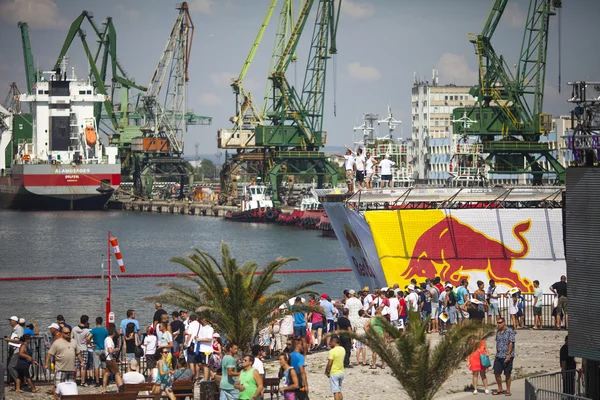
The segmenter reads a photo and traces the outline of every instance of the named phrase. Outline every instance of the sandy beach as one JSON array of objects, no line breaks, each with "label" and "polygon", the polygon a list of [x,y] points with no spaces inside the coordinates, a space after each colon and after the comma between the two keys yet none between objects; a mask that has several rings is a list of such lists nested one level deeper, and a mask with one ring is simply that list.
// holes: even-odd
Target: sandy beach
[{"label": "sandy beach", "polygon": [[[522,386],[525,378],[531,375],[552,372],[559,370],[559,350],[567,333],[563,331],[553,331],[549,330],[537,331],[529,329],[518,331],[517,336],[516,355],[514,363],[513,376],[515,387]],[[395,378],[391,375],[389,367],[373,370],[368,367],[356,367],[346,370],[343,385],[344,398],[350,400],[359,400],[372,399],[385,400],[408,399],[401,389]],[[324,374],[325,367],[327,360],[327,352],[319,352],[309,356],[307,368],[310,394],[310,399],[333,399],[329,387],[329,380]],[[471,384],[471,373],[463,361],[460,367],[442,387],[436,398],[440,399],[461,397],[458,393],[463,393],[466,387]],[[50,386],[40,386],[40,392],[35,394],[29,393],[17,394],[13,392],[6,392],[6,400],[51,399]],[[277,376],[278,363],[274,360],[270,360],[265,363],[267,377]],[[487,342],[491,355],[495,355],[495,340],[493,335]],[[99,389],[95,388],[82,387],[79,393],[98,393]],[[440,336],[436,334],[431,334],[430,339],[434,345],[440,340]],[[494,381],[493,374],[488,373],[488,381],[491,385]],[[108,389],[116,392],[116,387],[112,385]],[[369,361],[371,353],[369,349],[367,356]],[[351,360],[356,360],[353,353]]]}]

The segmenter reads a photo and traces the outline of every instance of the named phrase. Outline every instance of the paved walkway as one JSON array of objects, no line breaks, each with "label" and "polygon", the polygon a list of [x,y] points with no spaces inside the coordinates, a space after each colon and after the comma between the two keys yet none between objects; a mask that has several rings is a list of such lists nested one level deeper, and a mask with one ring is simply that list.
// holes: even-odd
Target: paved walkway
[{"label": "paved walkway", "polygon": [[[482,386],[478,388],[479,392],[476,396],[471,392],[464,392],[458,393],[451,395],[445,395],[444,398],[452,400],[465,399],[476,399],[480,397],[485,397],[489,396],[495,398],[504,398],[508,397],[504,395],[492,396],[492,391],[496,390],[497,386],[494,379],[494,384],[489,385],[490,394],[486,395],[482,390]],[[511,398],[521,399],[525,399],[525,379],[519,379],[511,382]],[[505,391],[507,386],[503,385]]]}]

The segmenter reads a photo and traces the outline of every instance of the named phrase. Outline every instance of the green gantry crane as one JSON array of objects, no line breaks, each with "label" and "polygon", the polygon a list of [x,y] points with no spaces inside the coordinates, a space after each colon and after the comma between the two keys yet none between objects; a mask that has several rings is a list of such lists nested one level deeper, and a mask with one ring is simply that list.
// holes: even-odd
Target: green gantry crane
[{"label": "green gantry crane", "polygon": [[[554,174],[560,183],[564,183],[566,172],[564,168],[553,155],[547,143],[540,141],[540,137],[552,130],[552,116],[542,113],[545,81],[549,20],[562,5],[561,0],[530,0],[525,29],[516,71],[514,75],[501,55],[496,54],[491,42],[492,37],[507,5],[508,0],[495,0],[491,11],[481,34],[468,34],[469,41],[474,45],[478,58],[479,76],[479,84],[471,89],[470,94],[477,98],[474,106],[453,109],[453,134],[477,136],[483,145],[483,152],[488,154],[486,161],[490,167],[489,174],[532,174],[534,185],[541,185],[545,175]],[[545,159],[550,165],[552,169],[545,169],[540,162]],[[467,125],[462,122],[467,119],[471,122]]]},{"label": "green gantry crane", "polygon": [[[213,118],[197,115],[186,109],[184,88],[188,79],[187,68],[191,47],[191,37],[194,31],[185,1],[178,8],[179,12],[173,29],[155,72],[148,86],[139,85],[128,75],[117,58],[117,33],[111,17],[107,17],[99,29],[91,13],[85,11],[72,23],[57,60],[56,69],[60,64],[60,60],[66,55],[76,36],[80,37],[84,51],[90,66],[90,78],[99,93],[109,95],[106,102],[96,105],[95,116],[101,130],[108,134],[110,143],[119,147],[123,182],[133,181],[137,196],[150,196],[155,177],[180,181],[191,175],[183,159],[183,134],[187,125],[210,125]],[[95,35],[98,46],[95,52],[90,49],[82,25],[85,21],[89,22]],[[143,137],[166,139],[169,145],[156,145],[157,141],[149,148],[143,145]],[[158,100],[169,65],[173,67],[169,71],[168,82],[164,89],[165,105]],[[110,82],[106,81],[110,72]]]},{"label": "green gantry crane", "polygon": [[[274,204],[281,204],[281,184],[284,175],[302,175],[317,176],[319,188],[323,185],[325,176],[330,176],[333,185],[337,185],[337,169],[319,149],[326,143],[326,134],[323,130],[323,120],[327,62],[332,55],[337,53],[336,36],[339,19],[341,0],[306,0],[302,5],[299,16],[291,32],[287,35],[288,28],[281,22],[288,19],[291,12],[284,6],[280,18],[280,23],[272,60],[272,67],[268,75],[269,83],[263,110],[260,114],[262,121],[253,126],[248,126],[250,132],[244,146],[238,146],[238,152],[224,166],[222,176],[222,185],[224,190],[230,189],[227,183],[231,182],[243,163],[252,161],[259,165],[256,171],[271,182]],[[289,66],[295,59],[295,53],[314,3],[318,3],[315,15],[315,22],[303,85],[300,93],[287,79],[286,74]],[[220,148],[232,148],[223,144],[223,129],[219,135]],[[259,149],[247,151],[246,148]],[[281,40],[285,36],[288,40]]]}]

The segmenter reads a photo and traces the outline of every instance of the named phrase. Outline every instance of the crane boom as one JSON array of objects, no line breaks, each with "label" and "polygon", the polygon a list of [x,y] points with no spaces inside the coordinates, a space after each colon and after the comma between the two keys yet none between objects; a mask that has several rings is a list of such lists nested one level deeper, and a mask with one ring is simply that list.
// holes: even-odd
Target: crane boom
[{"label": "crane boom", "polygon": [[39,78],[39,74],[34,67],[34,63],[28,29],[28,24],[25,22],[19,22],[18,27],[20,28],[22,43],[24,59],[26,80],[27,86],[27,93],[32,94],[34,85],[36,84]]}]

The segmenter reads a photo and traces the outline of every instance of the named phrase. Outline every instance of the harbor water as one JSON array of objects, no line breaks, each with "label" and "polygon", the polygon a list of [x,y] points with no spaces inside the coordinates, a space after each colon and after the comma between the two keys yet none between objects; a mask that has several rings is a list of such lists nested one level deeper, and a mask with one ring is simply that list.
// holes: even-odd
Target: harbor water
[{"label": "harbor water", "polygon": [[[349,267],[342,248],[336,239],[320,237],[320,232],[272,224],[237,223],[214,217],[109,211],[85,212],[28,212],[0,211],[0,278],[13,277],[101,275],[103,262],[106,268],[107,232],[118,238],[127,274],[159,274],[188,272],[184,266],[168,261],[172,257],[190,253],[194,246],[219,258],[221,241],[228,243],[239,264],[253,259],[262,265],[279,256],[300,258],[283,269],[312,269],[319,270]],[[13,314],[36,322],[42,331],[53,321],[57,314],[63,314],[70,325],[76,325],[81,314],[89,314],[92,325],[96,316],[105,316],[106,282],[101,279],[75,279],[77,280],[0,281],[3,307],[1,318],[5,321]],[[155,307],[142,298],[159,293],[162,289],[156,286],[158,282],[176,278],[150,278],[118,279],[119,269],[113,257],[113,274],[117,276],[112,282],[112,307],[117,322],[124,318],[127,309],[131,308],[136,310],[138,320],[143,324],[151,322]],[[344,289],[357,288],[358,283],[351,271],[346,273],[283,274],[278,276],[284,286],[289,286],[308,280],[318,280],[325,283],[313,289],[339,299]],[[10,326],[1,323],[0,334],[9,334]],[[165,304],[166,311],[174,311],[171,306]]]}]

